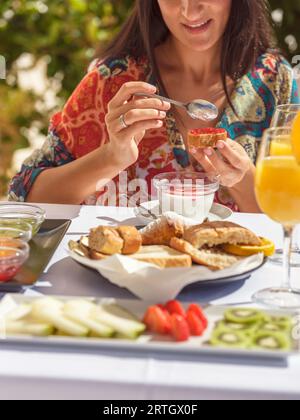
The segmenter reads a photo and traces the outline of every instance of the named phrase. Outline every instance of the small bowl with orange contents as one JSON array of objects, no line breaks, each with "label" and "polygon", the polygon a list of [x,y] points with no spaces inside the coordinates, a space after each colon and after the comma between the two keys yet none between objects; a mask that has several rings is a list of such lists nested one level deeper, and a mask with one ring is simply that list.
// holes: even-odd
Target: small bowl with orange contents
[{"label": "small bowl with orange contents", "polygon": [[29,256],[29,245],[24,241],[17,239],[1,237],[0,240],[0,283],[4,283],[9,281],[13,279],[20,270],[23,265],[27,260]]}]

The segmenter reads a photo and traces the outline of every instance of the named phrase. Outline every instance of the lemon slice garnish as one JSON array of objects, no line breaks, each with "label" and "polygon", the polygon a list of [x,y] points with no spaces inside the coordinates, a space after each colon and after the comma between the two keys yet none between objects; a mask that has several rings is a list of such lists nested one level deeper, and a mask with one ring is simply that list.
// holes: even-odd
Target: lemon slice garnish
[{"label": "lemon slice garnish", "polygon": [[300,111],[293,124],[292,131],[291,140],[293,152],[294,155],[299,164],[300,164]]},{"label": "lemon slice garnish", "polygon": [[249,256],[257,254],[262,253],[267,257],[271,257],[275,252],[275,245],[272,241],[265,238],[260,238],[261,240],[261,244],[260,246],[238,245],[234,245],[228,244],[224,245],[223,249],[227,252],[234,255],[241,256]]}]

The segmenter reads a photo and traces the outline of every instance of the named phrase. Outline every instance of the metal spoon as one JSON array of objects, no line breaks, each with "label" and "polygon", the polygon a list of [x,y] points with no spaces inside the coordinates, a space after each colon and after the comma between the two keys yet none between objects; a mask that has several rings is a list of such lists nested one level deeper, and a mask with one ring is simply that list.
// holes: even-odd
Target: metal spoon
[{"label": "metal spoon", "polygon": [[[136,203],[136,205],[137,207],[142,209],[143,210],[147,213],[147,217],[145,214],[142,216],[149,218],[153,220],[157,220],[159,217],[149,209],[142,204],[140,203]],[[126,194],[121,194],[121,196],[125,197],[128,201],[129,204],[130,202],[130,197]],[[149,200],[150,202],[150,197]]]},{"label": "metal spoon", "polygon": [[198,99],[186,104],[181,102],[177,101],[158,95],[154,94],[136,93],[135,96],[139,96],[151,98],[157,98],[181,108],[185,109],[189,116],[193,119],[198,119],[206,121],[211,121],[217,119],[219,112],[218,108],[213,104],[205,100]]}]

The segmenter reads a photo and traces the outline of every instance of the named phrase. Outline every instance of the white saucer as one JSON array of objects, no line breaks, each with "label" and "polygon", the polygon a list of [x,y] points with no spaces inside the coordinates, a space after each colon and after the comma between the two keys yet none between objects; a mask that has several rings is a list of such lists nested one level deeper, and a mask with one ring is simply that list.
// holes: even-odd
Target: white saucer
[{"label": "white saucer", "polygon": [[[146,224],[153,220],[152,218],[144,208],[150,210],[157,217],[161,216],[159,204],[158,200],[150,201],[142,203],[142,207],[138,207],[135,209],[135,213],[141,223]],[[232,216],[233,214],[232,210],[227,207],[220,204],[214,203],[210,212],[208,216],[209,221],[222,221],[226,220]]]}]

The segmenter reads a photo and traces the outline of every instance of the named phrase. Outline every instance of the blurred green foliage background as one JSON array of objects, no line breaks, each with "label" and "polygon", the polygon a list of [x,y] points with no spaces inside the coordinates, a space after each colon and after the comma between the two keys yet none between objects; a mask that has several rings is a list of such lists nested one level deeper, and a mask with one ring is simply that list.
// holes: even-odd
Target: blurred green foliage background
[{"label": "blurred green foliage background", "polygon": [[[12,175],[11,162],[15,151],[29,146],[29,129],[33,127],[37,137],[42,141],[41,135],[46,135],[50,116],[66,100],[83,76],[98,47],[103,46],[113,37],[130,11],[134,0],[0,0],[0,55],[5,57],[7,64],[7,81],[0,80],[0,197],[5,194],[8,180]],[[292,57],[300,53],[300,0],[270,0],[272,9],[277,10],[274,14],[275,25],[282,48]],[[30,71],[42,61],[45,65],[45,72],[48,94],[51,90],[55,92],[56,101],[49,101],[45,92],[22,86],[19,74],[20,70]]]}]

